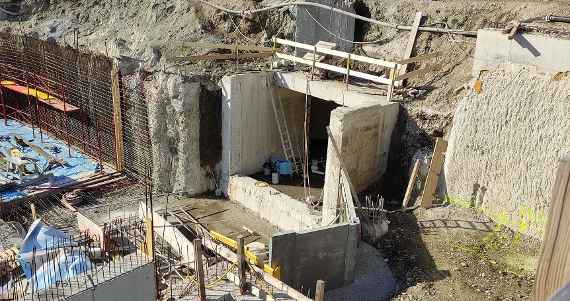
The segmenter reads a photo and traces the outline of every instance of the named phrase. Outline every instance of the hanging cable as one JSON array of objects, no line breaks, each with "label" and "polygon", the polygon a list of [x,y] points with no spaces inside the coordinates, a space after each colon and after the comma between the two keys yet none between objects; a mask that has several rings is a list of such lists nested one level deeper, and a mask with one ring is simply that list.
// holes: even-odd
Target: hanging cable
[{"label": "hanging cable", "polygon": [[311,19],[322,29],[330,35],[342,41],[354,44],[362,45],[365,44],[377,44],[381,42],[382,41],[381,39],[373,41],[366,41],[360,42],[354,41],[340,37],[340,36],[332,32],[318,21],[306,8],[304,9]]},{"label": "hanging cable", "polygon": [[[249,10],[234,10],[210,3],[204,0],[190,0],[192,1],[196,1],[203,4],[217,9],[224,12],[231,14],[243,16],[250,15],[275,9],[284,7],[295,6],[305,6],[316,7],[329,10],[336,13],[346,15],[367,22],[385,27],[392,28],[399,30],[412,30],[412,26],[402,25],[385,22],[369,18],[326,5],[318,3],[299,1],[290,2],[273,5],[262,8]],[[418,30],[420,31],[442,33],[449,33],[473,37],[477,37],[477,31],[469,31],[437,28],[433,27],[419,27]]]}]

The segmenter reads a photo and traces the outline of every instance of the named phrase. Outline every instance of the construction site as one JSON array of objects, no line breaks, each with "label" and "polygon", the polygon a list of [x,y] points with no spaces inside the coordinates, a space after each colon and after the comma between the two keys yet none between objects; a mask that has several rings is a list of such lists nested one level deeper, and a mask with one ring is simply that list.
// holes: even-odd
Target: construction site
[{"label": "construction site", "polygon": [[0,300],[201,300],[537,300],[570,300],[570,7],[569,1],[352,0],[275,1],[271,0],[124,0],[120,1],[0,0]]}]

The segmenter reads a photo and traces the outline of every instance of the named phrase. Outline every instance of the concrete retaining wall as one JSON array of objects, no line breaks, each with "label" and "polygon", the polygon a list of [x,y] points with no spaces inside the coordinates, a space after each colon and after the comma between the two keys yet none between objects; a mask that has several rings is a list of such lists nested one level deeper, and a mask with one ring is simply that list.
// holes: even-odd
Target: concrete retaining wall
[{"label": "concrete retaining wall", "polygon": [[356,262],[359,224],[340,224],[299,232],[286,232],[273,235],[270,244],[270,263],[272,267],[279,267],[281,280],[294,288],[306,291],[310,288],[314,288],[317,280],[325,280],[327,290],[337,288],[353,282]]},{"label": "concrete retaining wall", "polygon": [[458,104],[449,141],[444,169],[445,180],[450,201],[462,205],[475,207],[483,211],[497,222],[538,238],[542,237],[554,182],[556,162],[564,154],[570,153],[570,81],[567,77],[557,81],[550,75],[538,74],[524,70],[516,72],[498,71],[482,76],[483,86],[482,94],[470,93]]},{"label": "concrete retaining wall", "polygon": [[152,262],[120,275],[112,279],[97,285],[80,293],[65,299],[71,301],[123,301],[128,300],[153,301],[157,300],[155,273],[155,264]]},{"label": "concrete retaining wall", "polygon": [[[357,191],[361,191],[379,179],[386,170],[392,133],[398,118],[399,106],[396,102],[391,104],[349,108],[345,107],[339,107],[332,112],[329,126],[351,180]],[[340,205],[339,192],[340,163],[334,151],[330,140],[328,147],[324,190],[323,223],[328,224],[335,218],[337,209]]]},{"label": "concrete retaining wall", "polygon": [[257,180],[249,177],[235,176],[231,176],[229,182],[229,196],[230,200],[238,203],[244,207],[254,212],[258,215],[283,231],[301,231],[316,226],[320,220],[320,216],[313,215],[311,209],[307,204],[292,198],[285,194],[270,186],[262,187],[256,186]]},{"label": "concrete retaining wall", "polygon": [[272,86],[270,73],[263,72],[261,73],[250,73],[224,77],[221,82],[222,90],[222,144],[223,148],[221,172],[221,186],[226,193],[230,176],[236,174],[248,175],[262,170],[262,164],[273,154],[282,154],[280,141],[271,100]]},{"label": "concrete retaining wall", "polygon": [[570,40],[565,39],[561,39],[535,34],[518,34],[511,40],[507,39],[507,35],[495,30],[479,30],[478,33],[476,49],[474,57],[474,63],[473,72],[474,76],[478,76],[481,70],[509,69],[516,65],[523,65],[527,67],[531,67],[540,72],[552,72],[566,71],[570,70]]}]

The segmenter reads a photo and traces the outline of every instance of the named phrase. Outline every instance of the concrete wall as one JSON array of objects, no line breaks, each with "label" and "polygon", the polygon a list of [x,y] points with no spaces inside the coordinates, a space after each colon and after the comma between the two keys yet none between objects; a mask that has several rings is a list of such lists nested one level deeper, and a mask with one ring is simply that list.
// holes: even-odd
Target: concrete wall
[{"label": "concrete wall", "polygon": [[262,187],[256,186],[257,180],[249,177],[235,176],[231,176],[229,182],[229,196],[230,200],[236,202],[255,213],[283,231],[300,231],[311,228],[319,224],[320,215],[314,215],[307,204],[292,198],[285,194],[270,186]]},{"label": "concrete wall", "polygon": [[551,75],[535,73],[527,70],[515,71],[496,71],[482,75],[483,89],[481,94],[470,92],[459,104],[456,111],[450,136],[444,168],[445,181],[449,200],[453,203],[478,208],[499,223],[538,238],[542,238],[554,182],[556,162],[564,154],[570,153],[570,119],[568,115],[570,111],[570,81],[567,76],[555,81]]},{"label": "concrete wall", "polygon": [[553,72],[566,71],[570,70],[570,52],[570,40],[565,39],[561,39],[535,34],[516,34],[513,40],[508,40],[507,35],[495,30],[479,30],[478,33],[474,62],[473,72],[474,76],[478,76],[481,70],[494,70],[500,68],[511,68],[515,65],[524,65],[527,67],[531,67],[540,72]]},{"label": "concrete wall", "polygon": [[[330,128],[351,180],[357,191],[361,191],[379,179],[386,170],[392,133],[398,117],[399,107],[397,103],[352,108],[340,107],[331,112]],[[340,206],[339,191],[340,164],[329,139],[326,168],[323,203],[323,223],[330,223],[337,215],[336,210]]]},{"label": "concrete wall", "polygon": [[278,233],[272,236],[270,244],[270,263],[272,267],[279,267],[281,280],[294,288],[306,291],[315,287],[316,281],[320,279],[325,281],[327,290],[337,288],[349,284],[353,281],[356,262],[359,224],[341,224],[318,228],[307,231]]},{"label": "concrete wall", "polygon": [[248,175],[262,170],[262,164],[273,154],[282,154],[282,149],[271,101],[272,86],[270,72],[240,74],[226,77],[221,80],[222,92],[222,148],[223,146],[221,173],[222,177],[221,184],[223,190],[227,191],[230,176],[236,174]]},{"label": "concrete wall", "polygon": [[[287,124],[292,140],[293,145],[296,150],[296,154],[301,155],[304,150],[303,137],[304,125],[305,103],[305,94],[282,88],[277,88],[281,101],[282,101],[285,114],[287,120]],[[278,136],[278,130],[276,129],[276,133]],[[270,102],[272,100],[266,100]],[[281,143],[280,146],[282,148]],[[281,150],[280,154],[282,154]]]},{"label": "concrete wall", "polygon": [[[352,43],[347,42],[336,38],[322,28],[323,26],[336,35],[350,41],[354,40],[355,26],[354,18],[344,15],[332,12],[325,9],[313,7],[297,7],[297,14],[295,41],[312,45],[320,41],[327,41],[337,43],[337,49],[349,52],[352,52]],[[354,13],[354,9],[346,4],[346,1],[335,2],[335,7]],[[331,5],[331,2],[327,0],[313,0],[309,1],[326,5]],[[299,49],[297,54],[303,54],[306,52]],[[314,20],[315,18],[321,25],[320,27]]]},{"label": "concrete wall", "polygon": [[390,103],[385,95],[374,95],[382,90],[374,89],[365,89],[361,87],[353,86],[346,87],[345,83],[337,81],[316,80],[314,81],[307,80],[307,77],[301,72],[274,72],[274,78],[277,86],[312,96],[328,101],[332,101],[340,105],[351,107],[379,104],[388,104]]},{"label": "concrete wall", "polygon": [[67,298],[64,300],[77,301],[123,301],[128,300],[153,301],[157,300],[155,273],[155,264],[152,262],[129,271],[107,281],[99,284],[76,295]]},{"label": "concrete wall", "polygon": [[199,113],[200,93],[200,83],[189,81],[180,75],[162,73],[158,73],[157,77],[148,88],[149,99],[148,104],[150,136],[153,147],[153,169],[155,185],[158,190],[165,191],[185,192],[189,194],[198,194],[210,189],[210,182],[206,176],[206,172],[200,167],[200,149],[199,145],[200,123]]}]

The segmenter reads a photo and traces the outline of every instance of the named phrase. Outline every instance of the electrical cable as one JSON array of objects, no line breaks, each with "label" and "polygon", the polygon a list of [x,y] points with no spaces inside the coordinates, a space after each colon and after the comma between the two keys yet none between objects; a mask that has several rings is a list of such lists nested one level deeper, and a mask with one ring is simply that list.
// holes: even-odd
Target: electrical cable
[{"label": "electrical cable", "polygon": [[[250,15],[275,9],[290,6],[305,6],[316,7],[329,10],[336,13],[345,15],[374,24],[399,30],[412,30],[412,26],[394,24],[373,19],[362,16],[329,6],[317,3],[301,1],[295,1],[268,6],[263,8],[248,10],[234,10],[210,3],[204,0],[190,0],[192,1],[196,1],[203,4],[217,9],[224,12],[231,14],[243,16]],[[477,37],[477,31],[470,31],[445,29],[430,27],[419,27],[418,30],[421,31],[441,33],[447,33],[456,34],[473,37]]]},{"label": "electrical cable", "polygon": [[304,9],[311,19],[322,29],[330,35],[342,41],[350,43],[359,45],[372,44],[377,44],[379,43],[383,40],[381,39],[373,41],[366,41],[360,42],[354,41],[340,37],[340,36],[332,32],[323,25],[305,8],[306,9]]}]

